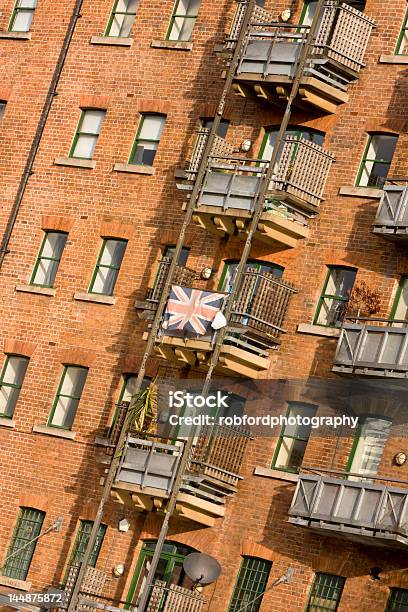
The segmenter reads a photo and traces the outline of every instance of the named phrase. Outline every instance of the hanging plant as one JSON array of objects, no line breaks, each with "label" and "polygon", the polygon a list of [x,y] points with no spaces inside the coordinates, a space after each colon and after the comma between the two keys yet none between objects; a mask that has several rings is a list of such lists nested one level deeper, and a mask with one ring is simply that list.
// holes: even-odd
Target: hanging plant
[{"label": "hanging plant", "polygon": [[131,429],[135,430],[138,435],[148,435],[156,432],[157,414],[157,383],[155,378],[147,388],[132,397],[129,408],[129,425]]}]

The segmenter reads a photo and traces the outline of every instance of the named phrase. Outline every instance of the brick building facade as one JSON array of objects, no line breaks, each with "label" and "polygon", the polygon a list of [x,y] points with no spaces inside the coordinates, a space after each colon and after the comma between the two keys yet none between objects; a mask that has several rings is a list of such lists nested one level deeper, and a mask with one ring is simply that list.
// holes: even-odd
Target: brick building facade
[{"label": "brick building facade", "polygon": [[[33,590],[64,583],[70,564],[77,558],[81,534],[94,519],[106,470],[106,441],[128,378],[137,375],[145,345],[146,320],[140,316],[148,288],[154,288],[159,262],[177,242],[187,200],[186,161],[193,157],[199,129],[215,116],[224,80],[227,56],[224,46],[237,6],[229,0],[178,3],[162,0],[153,3],[104,0],[16,2],[0,0],[0,52],[2,60],[0,166],[2,191],[1,234],[12,226],[1,267],[1,380],[0,429],[2,474],[0,501],[1,589]],[[344,403],[359,414],[392,423],[375,471],[366,483],[399,488],[408,485],[408,464],[396,465],[395,456],[406,449],[404,429],[405,326],[389,320],[406,319],[404,284],[408,269],[404,234],[375,219],[388,177],[407,178],[407,60],[405,42],[406,0],[369,0],[350,4],[374,21],[361,69],[352,79],[348,68],[330,88],[341,90],[342,102],[312,101],[305,84],[290,119],[290,133],[321,148],[333,157],[320,206],[305,206],[308,215],[294,232],[294,218],[286,208],[284,225],[273,225],[273,238],[253,242],[250,265],[260,262],[296,290],[290,298],[279,343],[255,357],[247,345],[244,378],[270,379],[271,412],[284,415],[290,405],[342,412]],[[223,567],[219,580],[202,591],[210,611],[236,610],[266,589],[259,610],[275,612],[309,610],[326,609],[351,610],[408,610],[406,527],[400,525],[400,540],[374,546],[361,521],[353,538],[336,536],[343,527],[302,529],[288,520],[299,471],[277,463],[279,432],[272,437],[254,437],[247,444],[236,492],[223,502],[221,514],[204,523],[183,511],[171,521],[164,579],[174,576],[181,557],[190,549],[213,555]],[[117,499],[108,502],[94,565],[108,575],[103,594],[116,605],[135,602],[148,543],[157,539],[163,514],[159,505],[143,511]],[[238,79],[224,111],[226,142],[232,154],[261,159],[268,146],[268,134],[280,127],[287,90],[280,84],[255,95],[252,84]],[[184,246],[189,248],[186,266],[197,273],[196,287],[225,291],[225,265],[240,258],[243,242],[236,229],[228,236],[229,221],[222,220],[219,233],[202,228],[197,217],[188,229]],[[353,463],[350,456],[360,452],[353,430],[325,438],[312,430],[296,451],[297,467],[315,466],[341,483]],[[382,365],[375,340],[356,364],[343,356],[346,341],[366,331],[367,321],[343,319],[353,285],[365,288],[376,305],[368,312],[370,332],[378,337],[390,332],[390,361]],[[206,368],[198,350],[158,349],[146,366],[148,377],[201,378]],[[29,534],[43,532],[59,517],[63,517],[62,529],[42,535],[28,561],[7,562],[23,522],[31,520]],[[278,23],[284,10],[291,9],[289,24],[308,23],[307,5],[298,0],[265,0],[264,10]],[[308,387],[313,379],[333,380],[334,398]],[[257,563],[258,575],[245,592],[242,575],[252,562]],[[53,85],[70,23],[74,26],[54,92]],[[290,566],[295,570],[293,582],[268,589]],[[64,236],[60,252],[47,242],[50,236]],[[276,380],[303,381],[276,392]],[[40,137],[31,168],[27,166],[36,134]],[[123,563],[124,574],[115,578],[111,569]],[[121,532],[117,525],[126,517],[131,528]],[[213,271],[208,282],[199,276],[206,267]],[[235,374],[227,359],[222,376]],[[188,32],[174,33],[180,19]],[[405,500],[394,493],[397,512]],[[332,580],[326,592],[319,584],[323,580]],[[368,381],[379,378],[382,384],[370,388]],[[244,141],[250,141],[250,152],[242,154]],[[396,193],[405,198],[403,181]],[[182,14],[189,3],[192,18]],[[359,376],[363,390],[352,385]],[[63,412],[69,403],[73,419]]]}]

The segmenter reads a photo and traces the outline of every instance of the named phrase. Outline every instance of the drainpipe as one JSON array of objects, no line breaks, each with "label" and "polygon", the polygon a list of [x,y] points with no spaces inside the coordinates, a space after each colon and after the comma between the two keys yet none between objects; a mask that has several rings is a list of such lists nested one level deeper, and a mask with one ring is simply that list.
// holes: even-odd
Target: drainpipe
[{"label": "drainpipe", "polygon": [[80,16],[83,0],[76,0],[74,8],[64,39],[51,81],[30,150],[14,201],[0,245],[0,270],[8,251],[8,247],[24,194],[28,183],[29,178],[33,172],[32,168],[36,157],[43,133],[48,117],[56,91],[75,28],[77,21]]}]

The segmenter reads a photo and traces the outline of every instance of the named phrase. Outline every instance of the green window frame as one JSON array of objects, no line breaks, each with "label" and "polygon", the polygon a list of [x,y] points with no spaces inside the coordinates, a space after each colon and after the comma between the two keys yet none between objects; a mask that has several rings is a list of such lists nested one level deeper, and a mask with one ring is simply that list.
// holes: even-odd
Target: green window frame
[{"label": "green window frame", "polygon": [[0,376],[0,416],[4,418],[12,418],[14,414],[29,362],[29,358],[16,355],[7,354]]},{"label": "green window frame", "polygon": [[142,113],[140,119],[136,136],[132,148],[129,160],[129,164],[135,164],[140,165],[153,166],[154,161],[165,125],[166,121],[166,115],[151,113]]},{"label": "green window frame", "polygon": [[136,17],[136,15],[140,0],[115,0],[105,33],[106,36],[122,38],[127,38],[131,36],[132,27]]},{"label": "green window frame", "polygon": [[367,142],[357,176],[356,182],[356,186],[383,188],[386,181],[398,141],[398,135],[386,133],[369,133]]},{"label": "green window frame", "polygon": [[[76,535],[69,559],[64,579],[64,585],[68,577],[71,567],[79,567],[83,559],[93,525],[93,521],[85,520],[80,520]],[[108,527],[104,524],[100,524],[98,530],[94,546],[89,560],[88,565],[95,567],[97,562],[104,539]]]},{"label": "green window frame", "polygon": [[45,516],[45,512],[33,508],[25,507],[21,507],[17,519],[13,534],[7,551],[6,560],[3,566],[2,575],[14,579],[25,581],[28,574],[37,543],[36,539],[40,534]]},{"label": "green window frame", "polygon": [[112,238],[103,238],[102,245],[97,260],[89,288],[89,293],[111,296],[113,294],[121,266],[127,245],[127,240]]},{"label": "green window frame", "polygon": [[[343,320],[347,304],[350,298],[351,293],[355,280],[357,272],[357,268],[338,266],[332,266],[328,265],[328,270],[322,291],[318,303],[313,323],[325,327],[335,327]],[[335,292],[331,291],[330,285],[334,285]],[[343,276],[338,276],[340,272]]]},{"label": "green window frame", "polygon": [[228,612],[238,612],[245,607],[245,612],[258,612],[261,606],[264,591],[265,592],[273,562],[256,557],[246,556],[242,560],[240,569],[237,576],[234,589],[228,609]]},{"label": "green window frame", "polygon": [[[218,287],[218,291],[230,292],[232,287],[236,269],[239,263],[239,260],[225,260]],[[274,274],[280,278],[284,272],[284,267],[274,263],[260,260],[255,260],[249,259],[247,262],[247,268],[255,269],[260,272],[269,272]],[[254,288],[254,294],[257,288],[257,282]]]},{"label": "green window frame", "polygon": [[68,237],[68,233],[55,231],[46,231],[33,270],[30,281],[30,285],[45,287],[53,287],[55,279],[64,248]]},{"label": "green window frame", "polygon": [[407,7],[401,28],[398,38],[396,47],[395,52],[396,55],[408,55],[408,9]]},{"label": "green window frame", "polygon": [[[297,140],[304,139],[320,146],[323,146],[325,137],[325,132],[302,126],[292,125],[285,131],[285,136],[294,136]],[[265,128],[265,132],[258,155],[259,160],[266,159],[271,159],[273,149],[275,145],[277,135],[279,131],[278,127],[271,126]],[[295,148],[294,157],[296,156],[297,148]]]},{"label": "green window frame", "polygon": [[37,6],[37,0],[17,0],[13,10],[9,24],[8,31],[21,32],[29,32],[30,30],[34,15],[35,9]]},{"label": "green window frame", "polygon": [[[306,449],[311,433],[312,425],[292,425],[288,424],[283,426],[277,443],[272,463],[272,469],[294,473],[298,473],[301,466]],[[317,406],[298,402],[289,402],[286,414],[286,418],[299,416],[312,418],[316,414]]]},{"label": "green window frame", "polygon": [[101,128],[106,114],[106,110],[96,109],[82,109],[81,114],[75,133],[69,155],[70,158],[83,159],[92,159],[100,133]]},{"label": "green window frame", "polygon": [[50,414],[48,421],[48,426],[66,430],[71,430],[77,411],[88,373],[88,368],[81,366],[69,365],[65,365],[62,374]]},{"label": "green window frame", "polygon": [[[299,23],[302,25],[310,26],[312,22],[317,6],[317,0],[306,0],[303,6]],[[362,12],[365,10],[365,0],[345,0],[345,3]]]},{"label": "green window frame", "polygon": [[[217,134],[221,138],[225,139],[230,125],[230,120],[225,119],[221,119]],[[200,117],[200,129],[206,129],[210,130],[214,122],[214,118],[210,117]]]},{"label": "green window frame", "polygon": [[390,588],[390,591],[386,607],[384,612],[408,612],[408,589]]},{"label": "green window frame", "polygon": [[[137,378],[137,374],[122,374],[123,382],[121,388],[110,428],[110,434],[112,432],[120,411],[120,406],[125,402],[130,402],[133,391]],[[151,381],[151,377],[145,376],[142,381],[141,390],[142,392],[150,385]]]},{"label": "green window frame", "polygon": [[174,7],[166,36],[166,40],[182,41],[187,42],[191,40],[193,30],[199,11],[201,0],[177,0]]},{"label": "green window frame", "polygon": [[305,612],[323,612],[325,611],[336,612],[340,602],[346,579],[344,577],[325,573],[315,573],[315,578],[310,592],[307,607]]},{"label": "green window frame", "polygon": [[392,424],[392,419],[383,415],[369,414],[371,415],[361,415],[355,433],[352,446],[345,471],[360,474],[361,478],[357,476],[348,476],[348,480],[361,480],[366,483],[372,482],[369,476],[376,476],[380,465],[387,441],[389,437]]},{"label": "green window frame", "polygon": [[[401,275],[397,291],[395,297],[393,305],[391,310],[390,319],[404,320],[408,321],[408,275]],[[399,324],[394,324],[394,326],[402,326],[405,324],[401,323]]]}]

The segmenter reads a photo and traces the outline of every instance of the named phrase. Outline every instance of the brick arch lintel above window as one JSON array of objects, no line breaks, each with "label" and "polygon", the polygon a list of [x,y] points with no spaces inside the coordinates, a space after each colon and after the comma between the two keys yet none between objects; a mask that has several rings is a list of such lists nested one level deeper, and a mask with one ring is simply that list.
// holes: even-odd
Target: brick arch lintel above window
[{"label": "brick arch lintel above window", "polygon": [[[215,103],[206,103],[199,106],[197,110],[199,117],[206,118],[211,118],[215,116],[217,112],[218,105]],[[224,110],[223,114],[222,119],[230,120],[232,115],[233,109],[232,105],[227,103]]]},{"label": "brick arch lintel above window", "polygon": [[79,102],[78,106],[83,109],[95,109],[106,110],[110,107],[111,100],[110,96],[102,95],[84,94],[79,97]]},{"label": "brick arch lintel above window", "polygon": [[39,495],[32,493],[26,492],[20,496],[18,503],[20,508],[31,508],[45,512],[49,509],[50,505],[50,500],[47,496],[43,494]]},{"label": "brick arch lintel above window", "polygon": [[3,350],[5,354],[9,354],[18,355],[26,357],[31,357],[35,350],[37,345],[34,343],[19,340],[11,339],[4,339]]},{"label": "brick arch lintel above window", "polygon": [[[200,529],[196,531],[170,533],[167,535],[166,540],[170,542],[176,542],[180,544],[188,546],[200,552],[211,554],[212,549],[216,542],[218,534],[216,530],[209,531],[204,529]],[[144,541],[147,540],[157,540],[160,532],[161,522],[160,517],[149,511],[143,524],[143,528],[139,538]]]},{"label": "brick arch lintel above window", "polygon": [[[160,242],[159,247],[161,248],[170,245],[174,245],[177,243],[179,236],[179,230],[166,230],[160,233]],[[185,238],[183,242],[183,246],[191,248],[193,244],[197,241],[197,234],[194,229],[188,229],[186,232]]]},{"label": "brick arch lintel above window", "polygon": [[65,216],[61,216],[46,214],[41,215],[41,228],[45,231],[57,231],[69,233],[73,227],[74,221],[74,217]]},{"label": "brick arch lintel above window", "polygon": [[242,556],[255,557],[263,559],[269,561],[274,562],[274,553],[267,547],[261,544],[252,541],[247,539],[241,540],[240,553]]},{"label": "brick arch lintel above window", "polygon": [[12,89],[12,87],[10,86],[2,86],[4,87],[0,87],[0,101],[3,102],[8,102],[9,99],[11,95]]},{"label": "brick arch lintel above window", "polygon": [[67,365],[79,366],[85,367],[89,367],[93,366],[96,360],[96,353],[85,349],[77,348],[68,348],[59,350],[59,359],[62,364]]},{"label": "brick arch lintel above window", "polygon": [[407,123],[406,119],[398,118],[388,118],[384,121],[382,117],[377,119],[370,119],[366,121],[365,128],[366,133],[383,133],[388,134],[397,135],[402,132],[406,131]]},{"label": "brick arch lintel above window", "polygon": [[101,224],[100,229],[100,235],[104,238],[114,238],[126,240],[130,240],[134,234],[135,230],[135,225],[133,224],[122,223],[121,221],[113,219],[104,219]]},{"label": "brick arch lintel above window", "polygon": [[[122,362],[121,368],[121,372],[127,375],[137,375],[140,368],[141,360],[140,356],[127,355]],[[157,373],[157,368],[152,362],[148,362],[146,369],[146,376],[153,379]]]},{"label": "brick arch lintel above window", "polygon": [[168,115],[172,109],[172,104],[167,101],[163,101],[155,99],[139,99],[136,103],[136,108],[139,113],[147,113]]}]

